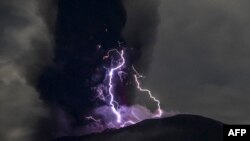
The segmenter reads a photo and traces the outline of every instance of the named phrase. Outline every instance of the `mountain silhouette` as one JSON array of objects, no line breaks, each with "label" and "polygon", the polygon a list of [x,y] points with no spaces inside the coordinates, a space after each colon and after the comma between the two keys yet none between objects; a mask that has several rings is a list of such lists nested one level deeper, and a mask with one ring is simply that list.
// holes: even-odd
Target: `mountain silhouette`
[{"label": "mountain silhouette", "polygon": [[148,119],[134,125],[119,129],[110,129],[105,131],[101,133],[96,133],[88,135],[82,136],[73,136],[63,137],[54,141],[223,141],[223,126],[224,124],[218,121],[200,116],[194,115],[177,115],[175,116],[159,119]]}]

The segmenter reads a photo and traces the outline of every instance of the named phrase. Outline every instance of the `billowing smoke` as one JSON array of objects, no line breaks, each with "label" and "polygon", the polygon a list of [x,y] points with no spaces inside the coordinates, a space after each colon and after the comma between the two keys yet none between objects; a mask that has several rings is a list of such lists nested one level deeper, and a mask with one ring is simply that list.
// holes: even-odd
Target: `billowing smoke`
[{"label": "billowing smoke", "polygon": [[[146,76],[142,82],[146,82],[148,81],[147,72],[150,64],[153,59],[153,54],[155,43],[157,40],[158,26],[161,20],[160,18],[159,11],[159,7],[161,3],[161,0],[124,0],[123,2],[126,10],[127,16],[127,21],[123,31],[123,35],[127,42],[128,46],[134,48],[135,50],[133,58],[135,60],[134,65],[137,69],[140,72]],[[137,97],[140,95],[134,95],[136,96],[132,98],[135,103],[145,104],[146,102],[146,106],[151,108],[151,110],[154,106],[154,103],[150,102],[147,97]]]},{"label": "billowing smoke", "polygon": [[[40,93],[41,98],[52,108],[52,112],[55,113],[55,120],[54,124],[55,132],[55,136],[68,135],[72,134],[73,130],[81,127],[85,124],[84,116],[94,108],[101,104],[100,102],[92,102],[95,97],[93,93],[93,88],[97,86],[102,82],[105,75],[102,58],[105,53],[110,49],[118,46],[118,42],[124,42],[121,32],[126,20],[125,12],[121,3],[119,0],[110,0],[106,1],[98,0],[89,0],[85,1],[71,0],[72,1],[64,0],[60,0],[58,3],[58,10],[55,28],[55,44],[53,64],[48,67],[40,77],[38,82],[37,89]],[[120,98],[125,102],[128,100]]]},{"label": "billowing smoke", "polygon": [[[112,60],[103,61],[103,58],[110,49],[115,48],[119,50],[126,48],[126,67],[123,68],[126,75],[121,83],[116,84],[114,91],[120,94],[115,96],[115,100],[119,101],[121,111],[126,110],[125,117],[134,112],[140,113],[140,120],[152,117],[154,115],[149,110],[142,106],[138,105],[132,106],[133,93],[136,86],[131,86],[136,84],[133,77],[134,71],[132,67],[143,54],[141,53],[143,48],[149,50],[155,40],[155,34],[158,21],[157,10],[158,2],[151,0],[146,1],[147,5],[141,6],[142,1],[134,2],[130,0],[125,1],[117,0],[110,0],[106,1],[98,0],[90,0],[86,1],[70,0],[51,1],[25,0],[21,2],[15,0],[1,2],[1,26],[3,30],[0,35],[1,53],[0,67],[1,117],[0,140],[23,140],[27,141],[38,136],[40,140],[47,140],[48,136],[52,135],[56,137],[85,131],[82,127],[88,127],[90,121],[86,121],[86,115],[92,112],[103,117],[104,121],[110,121],[109,116],[103,114],[103,108],[107,107],[103,101],[97,100],[93,90],[102,85],[107,73],[105,66],[110,67]],[[91,132],[86,130],[85,134]],[[147,68],[143,66],[141,68]]]},{"label": "billowing smoke", "polygon": [[136,49],[135,54],[137,55],[134,55],[136,61],[137,67],[141,72],[146,73],[149,65],[152,59],[152,53],[154,45],[156,41],[157,33],[157,28],[160,22],[159,9],[159,5],[160,7],[161,0],[123,0],[124,6],[126,10],[127,16],[127,21],[123,31],[124,38],[125,38],[128,45],[128,46]]},{"label": "billowing smoke", "polygon": [[[55,137],[66,135],[85,134],[92,131],[84,132],[84,128],[89,126],[89,119],[96,121],[100,120],[86,115],[98,115],[102,117],[102,122],[110,121],[110,124],[99,124],[112,128],[116,127],[111,120],[104,120],[111,117],[103,115],[103,110],[108,106],[114,114],[119,127],[125,127],[123,119],[119,119],[122,109],[126,109],[125,112],[132,111],[136,108],[140,115],[148,115],[135,121],[137,122],[155,116],[149,110],[136,106],[132,106],[133,95],[137,88],[137,84],[135,81],[141,77],[133,68],[133,66],[142,54],[143,47],[149,50],[155,40],[156,27],[159,20],[157,14],[157,7],[159,3],[155,1],[147,1],[143,6],[139,6],[142,2],[135,3],[131,1],[112,0],[103,1],[101,0],[89,0],[85,1],[73,0],[60,0],[58,4],[58,15],[56,21],[54,58],[53,64],[48,67],[40,77],[38,82],[37,89],[40,93],[42,99],[51,107],[56,119],[54,123],[55,133]],[[157,103],[158,110],[157,114],[161,115],[161,111],[158,100],[154,99],[148,90],[138,89],[150,94],[148,99],[153,99],[153,103]],[[122,65],[113,73],[112,69],[120,65],[122,56],[127,61]],[[114,48],[117,53],[108,54]],[[124,2],[128,11],[127,13],[124,8]],[[124,51],[124,56],[118,54]],[[127,19],[128,23],[124,31]],[[132,124],[134,121],[127,120]],[[133,20],[138,16],[138,20]],[[139,7],[141,10],[136,11]],[[106,54],[109,57],[105,58]]]},{"label": "billowing smoke", "polygon": [[[47,24],[49,22],[52,23],[55,14],[52,9],[49,17],[44,17],[42,13],[51,8],[45,8],[52,3],[48,1],[39,2],[38,0],[25,0],[21,1],[17,0],[4,0],[0,2],[0,17],[1,21],[0,24],[1,28],[0,37],[0,99],[0,140],[5,141],[26,141],[33,140],[32,136],[38,132],[36,126],[40,119],[47,117],[49,113],[46,109],[37,92],[33,86],[35,85],[36,79],[46,66],[52,62],[52,43],[53,45],[52,27],[48,27]],[[47,22],[44,18],[50,20]]]}]

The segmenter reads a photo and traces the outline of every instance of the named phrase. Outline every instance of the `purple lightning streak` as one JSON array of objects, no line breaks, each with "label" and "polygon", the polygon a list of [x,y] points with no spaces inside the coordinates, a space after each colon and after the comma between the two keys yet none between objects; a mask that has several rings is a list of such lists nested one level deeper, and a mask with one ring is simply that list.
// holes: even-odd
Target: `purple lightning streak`
[{"label": "purple lightning streak", "polygon": [[132,125],[138,123],[131,120],[128,121],[125,121],[124,123],[120,125],[120,127],[124,127],[128,125]]},{"label": "purple lightning streak", "polygon": [[[121,79],[119,79],[123,84],[123,79],[127,74],[121,70],[125,67],[125,63],[126,61],[124,55],[124,50],[123,50],[112,49],[107,52],[107,55],[103,57],[104,60],[111,57],[111,66],[108,70],[106,76],[104,83],[95,88],[97,93],[97,98],[98,98],[104,101],[107,105],[100,107],[97,108],[93,113],[97,116],[104,117],[99,120],[100,119],[96,119],[92,116],[86,117],[87,120],[92,120],[97,125],[98,125],[95,130],[98,131],[102,131],[106,128],[122,128],[131,125],[135,124],[145,119],[152,118],[158,118],[162,117],[163,113],[163,111],[160,106],[160,101],[157,99],[152,95],[150,90],[142,88],[139,79],[144,77],[136,71],[136,69],[132,66],[133,71],[134,69],[134,81],[135,79],[137,89],[141,92],[146,92],[153,101],[157,103],[157,109],[155,113],[151,113],[148,109],[142,106],[135,106],[137,105],[129,106],[119,105],[119,104],[115,99],[114,90],[114,86],[115,80],[114,82],[115,73]],[[111,52],[113,52],[117,53],[119,58],[117,60],[113,60],[112,56],[111,56]],[[117,64],[113,66],[112,60],[113,61]],[[89,126],[92,127],[94,126]]]},{"label": "purple lightning streak", "polygon": [[99,85],[99,86],[95,88],[97,93],[97,96],[96,97],[101,100],[104,101],[106,101],[106,97],[104,95],[104,91],[105,87],[103,85]]},{"label": "purple lightning streak", "polygon": [[[137,76],[135,73],[134,77],[137,85],[137,88],[142,92],[146,92],[149,96],[154,101],[157,103],[157,114],[153,116],[156,117],[161,117],[163,112],[160,106],[160,101],[153,96],[150,90],[141,88],[140,83],[138,79],[139,78],[143,77],[141,75]],[[135,71],[136,73],[138,72],[136,71]]]},{"label": "purple lightning streak", "polygon": [[109,103],[111,106],[112,111],[115,115],[117,120],[116,121],[117,123],[121,123],[121,116],[120,112],[116,109],[114,103],[118,103],[115,101],[114,100],[114,95],[112,91],[113,86],[112,82],[113,78],[113,75],[114,71],[115,71],[123,67],[125,63],[125,59],[123,55],[124,55],[124,51],[122,50],[120,54],[119,51],[115,49],[113,50],[111,50],[109,51],[107,56],[104,57],[108,57],[109,56],[109,52],[111,51],[115,51],[119,53],[122,60],[122,62],[117,66],[113,68],[112,67],[109,73],[109,93],[110,99]]},{"label": "purple lightning streak", "polygon": [[84,117],[88,120],[91,120],[95,122],[102,122],[100,120],[96,119],[92,116],[87,116],[89,117]]}]

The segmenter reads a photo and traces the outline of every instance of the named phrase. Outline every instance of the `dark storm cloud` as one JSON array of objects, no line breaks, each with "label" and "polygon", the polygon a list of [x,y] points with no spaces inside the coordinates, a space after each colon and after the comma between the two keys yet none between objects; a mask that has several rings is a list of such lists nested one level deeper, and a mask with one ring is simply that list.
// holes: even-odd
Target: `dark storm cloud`
[{"label": "dark storm cloud", "polygon": [[17,0],[5,0],[0,2],[0,20],[1,18],[0,27],[1,27],[0,34],[0,108],[0,140],[5,141],[26,141],[31,140],[31,135],[35,133],[35,124],[41,117],[45,117],[48,113],[39,99],[37,93],[33,87],[31,86],[39,73],[41,72],[43,67],[47,65],[51,62],[52,54],[52,36],[48,28],[40,10],[41,6],[47,6],[46,2],[40,3],[35,0],[25,0],[21,1]]},{"label": "dark storm cloud", "polygon": [[158,12],[160,4],[160,0],[123,0],[127,15],[127,19],[125,27],[123,33],[125,39],[128,45],[128,47],[131,47],[135,49],[135,56],[134,56],[138,64],[137,67],[138,68],[145,73],[149,64],[150,60],[151,62],[152,49],[156,40],[156,38],[157,28],[160,21],[159,12]]},{"label": "dark storm cloud", "polygon": [[158,40],[154,50],[153,56],[154,60],[150,67],[150,71],[148,77],[148,84],[161,100],[166,109],[171,109],[189,113],[205,115],[228,123],[250,123],[249,117],[250,117],[249,107],[250,99],[249,95],[250,91],[250,58],[249,54],[250,50],[250,43],[249,39],[250,35],[250,18],[249,14],[250,10],[249,1],[243,0],[233,1],[235,0],[191,0],[187,1],[179,0],[167,0],[162,2],[160,9],[161,21],[159,28]]}]

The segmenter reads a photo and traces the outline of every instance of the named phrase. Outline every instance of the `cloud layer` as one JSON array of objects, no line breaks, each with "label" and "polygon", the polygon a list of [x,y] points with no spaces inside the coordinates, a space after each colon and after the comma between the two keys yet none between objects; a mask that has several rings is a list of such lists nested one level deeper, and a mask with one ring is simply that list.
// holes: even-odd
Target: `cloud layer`
[{"label": "cloud layer", "polygon": [[34,90],[33,85],[38,75],[42,70],[42,68],[50,63],[52,58],[52,36],[40,10],[41,6],[46,6],[46,2],[42,3],[39,3],[35,0],[25,0],[21,1],[17,0],[9,0],[7,1],[1,1],[0,4],[1,9],[0,14],[1,23],[0,24],[1,28],[0,37],[0,107],[0,140],[5,141],[27,141],[31,140],[31,136],[36,133],[35,127],[40,118],[44,118],[48,115],[48,111],[44,107],[42,103],[39,99],[38,93]]},{"label": "cloud layer", "polygon": [[186,1],[178,0],[169,0],[161,2],[160,11],[161,22],[158,29],[159,32],[153,55],[153,61],[150,67],[147,84],[158,96],[163,102],[165,109],[179,110],[180,112],[204,115],[228,123],[250,123],[249,117],[250,113],[248,108],[250,100],[249,94],[250,90],[249,86],[250,82],[250,59],[249,55],[250,49],[250,43],[249,39],[250,35],[249,24],[250,24],[249,7],[249,1],[243,0],[234,1],[232,0],[205,0],[201,1],[195,0]]}]

